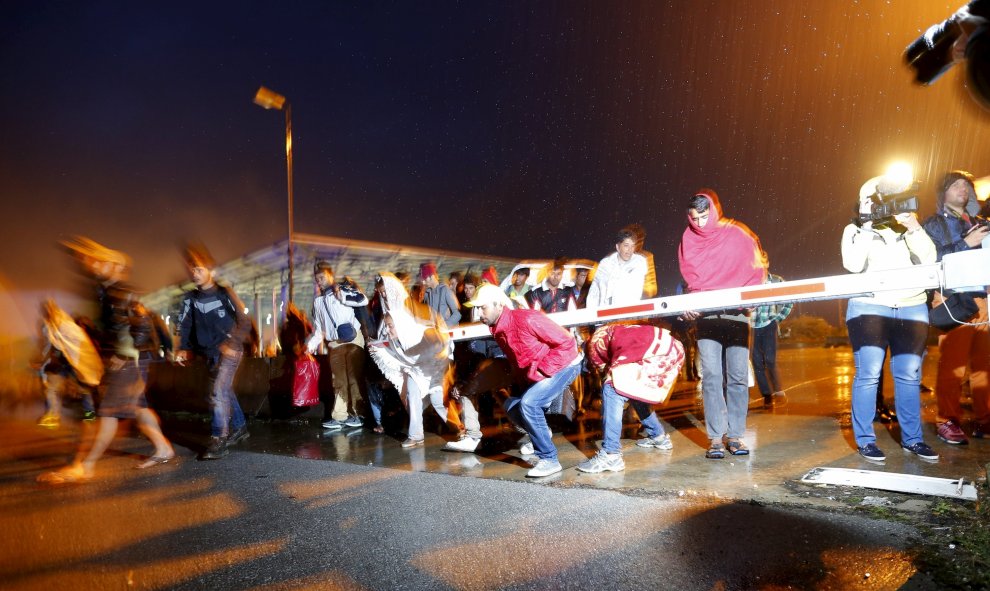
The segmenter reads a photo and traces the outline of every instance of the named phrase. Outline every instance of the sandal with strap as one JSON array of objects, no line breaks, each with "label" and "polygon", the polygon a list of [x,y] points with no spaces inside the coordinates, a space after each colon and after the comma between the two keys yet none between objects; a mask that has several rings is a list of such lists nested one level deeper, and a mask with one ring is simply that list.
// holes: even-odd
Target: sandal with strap
[{"label": "sandal with strap", "polygon": [[160,456],[154,455],[142,462],[136,465],[135,468],[142,470],[169,463],[177,461],[177,456],[174,452],[171,456]]},{"label": "sandal with strap", "polygon": [[724,446],[720,443],[716,442],[712,442],[709,448],[706,452],[705,457],[709,459],[723,459],[725,456],[725,450]]},{"label": "sandal with strap", "polygon": [[750,451],[741,440],[729,440],[726,445],[729,453],[735,456],[742,456],[749,455]]}]

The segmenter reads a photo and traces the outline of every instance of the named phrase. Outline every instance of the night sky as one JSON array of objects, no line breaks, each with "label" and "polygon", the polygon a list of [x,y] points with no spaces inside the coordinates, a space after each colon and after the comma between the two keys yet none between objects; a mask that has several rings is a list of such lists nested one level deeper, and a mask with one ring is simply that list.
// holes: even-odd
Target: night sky
[{"label": "night sky", "polygon": [[[283,113],[263,110],[251,101],[260,84],[286,95],[293,106],[296,232],[526,258],[578,257],[598,259],[612,251],[615,231],[629,222],[642,222],[658,268],[661,294],[671,293],[677,277],[676,247],[685,224],[684,205],[694,190],[709,185],[721,194],[727,215],[745,221],[761,238],[774,271],[790,279],[842,273],[838,243],[861,184],[898,158],[913,163],[920,178],[933,181],[951,167],[990,175],[990,153],[984,140],[990,119],[966,96],[959,67],[927,89],[914,86],[900,52],[929,25],[946,18],[962,1],[679,1],[675,2],[168,2],[5,2],[0,10],[0,193],[0,278],[10,288],[51,290],[69,287],[73,274],[56,241],[80,233],[132,254],[137,287],[152,290],[185,277],[175,247],[182,239],[202,239],[222,261],[277,242],[287,235]],[[932,184],[922,190],[923,216],[933,211]]]}]

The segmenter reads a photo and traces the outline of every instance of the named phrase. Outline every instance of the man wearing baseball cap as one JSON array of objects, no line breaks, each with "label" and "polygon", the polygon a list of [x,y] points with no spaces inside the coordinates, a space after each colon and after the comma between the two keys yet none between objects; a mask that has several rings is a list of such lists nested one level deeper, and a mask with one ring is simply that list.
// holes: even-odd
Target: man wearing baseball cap
[{"label": "man wearing baseball cap", "polygon": [[515,424],[522,427],[530,436],[539,462],[527,473],[528,477],[545,477],[562,470],[546,419],[546,409],[579,376],[582,358],[577,349],[574,339],[567,331],[541,312],[527,309],[514,309],[508,297],[495,285],[486,284],[480,287],[468,304],[479,309],[481,322],[488,326],[494,338],[515,368],[524,372],[530,385],[522,395],[508,398],[504,405],[507,414]]}]

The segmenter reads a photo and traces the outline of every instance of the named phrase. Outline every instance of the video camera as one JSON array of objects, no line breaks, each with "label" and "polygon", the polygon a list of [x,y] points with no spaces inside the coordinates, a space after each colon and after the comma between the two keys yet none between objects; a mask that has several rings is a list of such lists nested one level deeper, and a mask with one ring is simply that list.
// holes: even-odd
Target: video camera
[{"label": "video camera", "polygon": [[969,89],[974,99],[984,107],[990,109],[990,30],[988,19],[990,15],[990,3],[985,0],[973,0],[944,21],[931,26],[905,49],[904,56],[906,62],[915,72],[916,82],[923,85],[932,84],[955,64],[954,45],[961,40],[965,45],[964,58],[967,63],[967,76]]},{"label": "video camera", "polygon": [[916,212],[919,208],[917,194],[920,188],[920,182],[914,181],[907,190],[894,194],[884,195],[878,189],[870,197],[873,205],[869,213],[859,213],[859,222],[877,222],[891,219],[896,215],[902,213]]}]

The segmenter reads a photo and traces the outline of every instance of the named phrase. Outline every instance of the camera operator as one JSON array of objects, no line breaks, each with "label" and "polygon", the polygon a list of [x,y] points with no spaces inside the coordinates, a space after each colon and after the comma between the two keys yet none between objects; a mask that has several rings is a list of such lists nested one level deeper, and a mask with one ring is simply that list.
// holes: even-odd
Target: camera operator
[{"label": "camera operator", "polygon": [[[856,369],[852,390],[852,426],[859,454],[869,461],[883,462],[887,457],[877,446],[873,424],[878,383],[887,347],[891,352],[890,368],[894,381],[896,411],[899,417],[902,449],[926,460],[935,461],[939,456],[923,441],[920,408],[920,384],[921,366],[929,323],[926,291],[920,288],[879,293],[871,297],[858,297],[849,299],[846,321]],[[905,211],[885,220],[853,222],[844,229],[841,245],[843,266],[854,273],[902,268],[917,264],[932,264],[936,258],[935,246],[920,224],[915,213]],[[862,217],[873,213],[875,193],[891,195],[904,190],[891,187],[873,186],[868,181],[860,191],[859,212]]]},{"label": "camera operator", "polygon": [[[990,403],[987,398],[990,391],[990,330],[985,323],[988,319],[986,290],[975,286],[970,292],[979,309],[978,315],[972,319],[960,318],[961,322],[969,320],[977,325],[963,324],[939,336],[939,349],[940,353],[935,390],[938,410],[937,433],[940,440],[951,445],[967,444],[968,440],[961,426],[962,409],[960,403],[963,382],[968,365],[973,417],[972,435],[977,438],[990,437]],[[982,242],[990,233],[990,228],[982,218],[976,217],[979,210],[972,174],[964,171],[951,171],[944,176],[936,191],[936,213],[924,221],[924,228],[935,243],[939,261],[946,254],[980,248]]]}]

